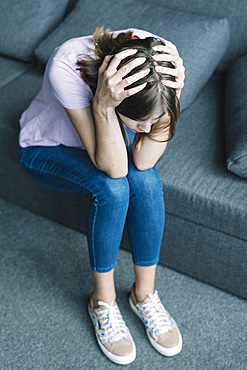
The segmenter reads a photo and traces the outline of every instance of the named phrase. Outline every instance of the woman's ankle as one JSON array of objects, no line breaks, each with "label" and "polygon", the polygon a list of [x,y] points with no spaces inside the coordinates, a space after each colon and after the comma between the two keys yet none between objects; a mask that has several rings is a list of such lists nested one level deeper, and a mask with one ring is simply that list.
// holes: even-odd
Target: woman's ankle
[{"label": "woman's ankle", "polygon": [[146,298],[147,298],[149,293],[153,294],[154,290],[155,289],[152,289],[148,291],[145,289],[140,290],[136,289],[136,285],[134,282],[134,292],[135,298],[137,302],[141,302]]},{"label": "woman's ankle", "polygon": [[156,265],[148,266],[142,266],[134,265],[135,271],[135,277],[134,290],[137,301],[140,302],[147,298],[149,293],[153,294],[154,292],[155,280],[155,276],[157,264]]},{"label": "woman's ankle", "polygon": [[98,306],[98,301],[109,302],[116,301],[116,295],[114,294],[98,294],[94,291],[93,291],[92,295],[93,305],[94,303],[94,308],[97,308]]},{"label": "woman's ankle", "polygon": [[92,296],[95,307],[99,306],[98,305],[98,301],[109,302],[114,301],[116,300],[116,296],[114,280],[114,268],[110,271],[105,273],[99,273],[95,271],[93,271],[94,288]]}]

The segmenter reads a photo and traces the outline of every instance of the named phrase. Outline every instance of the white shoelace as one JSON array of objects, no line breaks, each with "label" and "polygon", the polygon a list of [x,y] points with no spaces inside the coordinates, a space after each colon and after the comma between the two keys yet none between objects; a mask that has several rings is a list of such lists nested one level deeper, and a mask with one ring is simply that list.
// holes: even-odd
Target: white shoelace
[{"label": "white shoelace", "polygon": [[[141,310],[146,327],[150,330],[150,331],[156,340],[157,338],[156,334],[156,330],[158,335],[165,333],[172,329],[172,326],[170,321],[169,316],[163,305],[159,302],[158,292],[156,289],[154,294],[148,294],[149,299],[150,297],[151,302],[148,302],[141,305],[138,304],[137,306]],[[148,320],[148,324],[145,320],[146,317]]]},{"label": "white shoelace", "polygon": [[104,310],[99,311],[98,314],[100,317],[100,322],[102,326],[105,330],[106,339],[108,340],[109,339],[111,343],[123,338],[127,336],[128,330],[128,329],[125,323],[119,310],[117,305],[113,306],[101,301],[98,301],[98,305],[106,307],[106,309]]}]

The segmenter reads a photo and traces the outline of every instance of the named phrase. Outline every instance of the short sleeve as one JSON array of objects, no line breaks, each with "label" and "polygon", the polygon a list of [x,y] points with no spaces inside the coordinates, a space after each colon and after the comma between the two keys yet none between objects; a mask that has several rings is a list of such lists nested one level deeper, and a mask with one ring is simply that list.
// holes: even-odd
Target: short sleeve
[{"label": "short sleeve", "polygon": [[90,88],[82,79],[79,75],[70,65],[63,61],[55,58],[51,62],[49,68],[49,79],[51,87],[52,92],[63,107],[70,109],[82,109],[87,107],[92,104],[93,94]]}]

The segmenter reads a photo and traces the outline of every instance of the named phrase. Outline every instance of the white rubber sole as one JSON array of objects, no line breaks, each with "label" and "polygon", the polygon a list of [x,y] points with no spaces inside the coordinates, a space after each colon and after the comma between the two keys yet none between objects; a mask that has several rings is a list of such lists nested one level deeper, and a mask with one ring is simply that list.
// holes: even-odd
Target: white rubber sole
[{"label": "white rubber sole", "polygon": [[[135,360],[136,356],[136,347],[134,341],[133,342],[133,350],[129,355],[125,356],[118,356],[113,354],[106,349],[98,338],[96,332],[95,334],[96,338],[100,348],[106,357],[116,364],[125,365],[132,363]],[[93,318],[91,314],[90,307],[90,301],[88,304],[88,312],[92,322],[94,328]]]},{"label": "white rubber sole", "polygon": [[130,295],[129,297],[129,302],[130,306],[133,311],[139,318],[143,324],[145,328],[148,339],[153,347],[160,353],[163,355],[168,356],[168,357],[176,355],[181,352],[182,348],[182,337],[180,332],[178,328],[177,329],[179,333],[179,342],[175,347],[169,348],[165,348],[157,343],[154,339],[151,338],[146,327],[144,321],[143,323],[142,317],[139,311],[135,306],[132,301]]}]

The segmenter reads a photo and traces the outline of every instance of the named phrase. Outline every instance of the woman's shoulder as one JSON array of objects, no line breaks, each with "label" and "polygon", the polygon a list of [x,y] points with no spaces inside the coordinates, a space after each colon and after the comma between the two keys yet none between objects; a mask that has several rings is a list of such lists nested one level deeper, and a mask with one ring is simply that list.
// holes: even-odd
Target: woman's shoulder
[{"label": "woman's shoulder", "polygon": [[66,41],[55,49],[55,50],[52,57],[55,59],[58,59],[65,62],[66,63],[74,65],[77,61],[78,55],[83,54],[87,55],[91,55],[93,52],[92,48],[93,44],[93,40],[92,35],[87,35],[89,36],[84,36],[70,39]]}]

